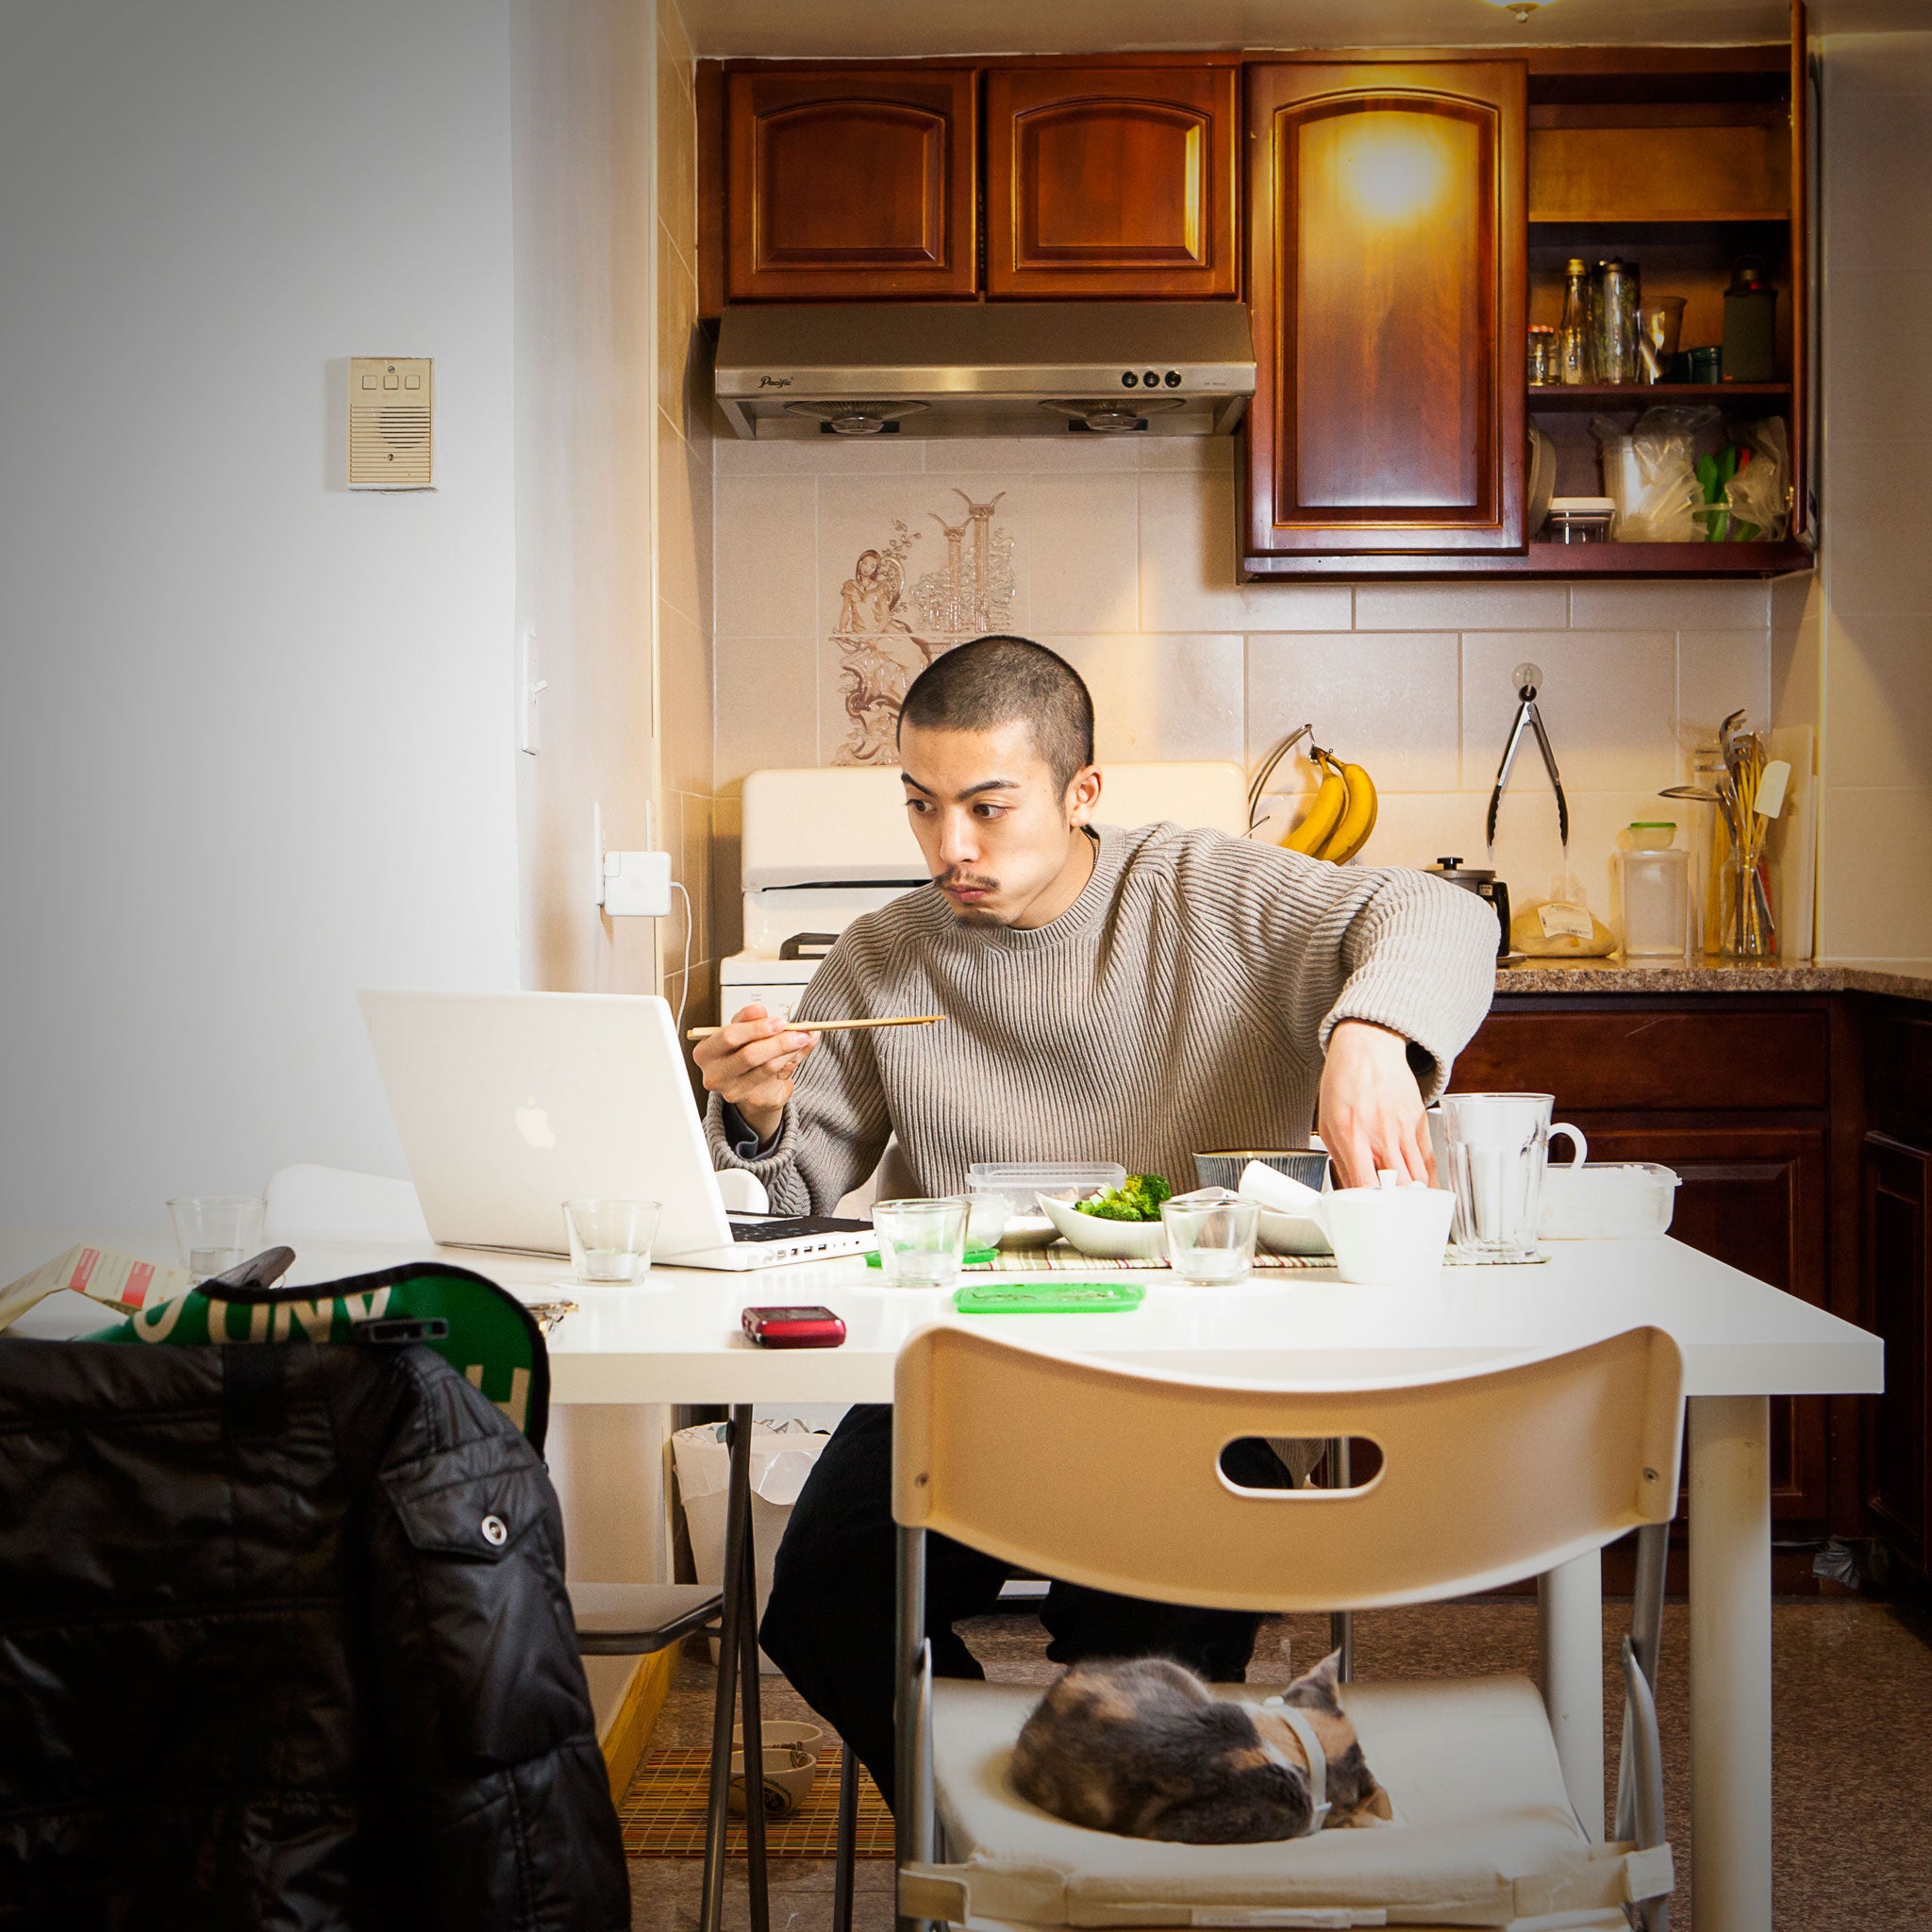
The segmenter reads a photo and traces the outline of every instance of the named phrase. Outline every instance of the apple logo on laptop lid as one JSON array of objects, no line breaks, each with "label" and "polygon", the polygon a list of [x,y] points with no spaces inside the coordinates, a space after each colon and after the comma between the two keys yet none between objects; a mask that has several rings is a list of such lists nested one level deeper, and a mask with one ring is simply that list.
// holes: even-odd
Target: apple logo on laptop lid
[{"label": "apple logo on laptop lid", "polygon": [[548,1122],[547,1109],[536,1104],[536,1095],[528,1096],[524,1104],[515,1109],[514,1118],[517,1130],[526,1144],[535,1151],[554,1151],[558,1137]]}]

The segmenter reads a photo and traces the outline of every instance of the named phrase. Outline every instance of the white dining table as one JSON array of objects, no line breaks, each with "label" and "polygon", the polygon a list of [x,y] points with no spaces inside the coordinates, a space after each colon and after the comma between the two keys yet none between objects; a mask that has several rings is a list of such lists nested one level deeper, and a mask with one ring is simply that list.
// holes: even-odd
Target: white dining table
[{"label": "white dining table", "polygon": [[[1037,1347],[1158,1372],[1254,1383],[1378,1380],[1492,1363],[1579,1346],[1641,1324],[1668,1330],[1682,1350],[1688,1400],[1691,1863],[1699,1932],[1764,1932],[1772,1922],[1770,1396],[1874,1393],[1884,1386],[1878,1338],[1671,1239],[1553,1243],[1536,1266],[1445,1266],[1427,1286],[1396,1290],[1346,1286],[1329,1270],[1266,1271],[1233,1288],[1189,1288],[1161,1269],[1104,1276],[1145,1285],[1140,1307],[1109,1314],[959,1316],[947,1291],[889,1288],[857,1257],[737,1274],[659,1266],[635,1287],[576,1285],[562,1258],[292,1235],[291,1284],[319,1284],[430,1256],[483,1274],[527,1301],[569,1300],[576,1306],[549,1334],[552,1404],[884,1403],[891,1401],[895,1357],[908,1336],[932,1322],[976,1324]],[[1542,1685],[1570,1794],[1587,1828],[1604,1833],[1601,1563],[1590,1556],[1548,1574],[1539,1584]],[[740,1327],[746,1306],[827,1305],[847,1325],[842,1347],[773,1352],[753,1346]],[[0,1237],[0,1281],[10,1278],[76,1237]],[[97,1237],[108,1243],[170,1260],[166,1236]]]}]

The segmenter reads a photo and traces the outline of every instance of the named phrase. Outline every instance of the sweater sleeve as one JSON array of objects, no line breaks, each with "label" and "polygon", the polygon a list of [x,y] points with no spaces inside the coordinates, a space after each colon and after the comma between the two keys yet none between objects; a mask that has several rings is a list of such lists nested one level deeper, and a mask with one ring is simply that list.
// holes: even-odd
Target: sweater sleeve
[{"label": "sweater sleeve", "polygon": [[1189,856],[1214,878],[1208,896],[1223,907],[1250,972],[1276,986],[1300,1036],[1324,1057],[1335,1025],[1347,1019],[1370,1022],[1404,1036],[1425,1101],[1445,1090],[1453,1062],[1481,1024],[1493,993],[1497,933],[1494,912],[1475,895],[1415,870],[1335,865],[1253,842],[1205,834],[1210,840]]},{"label": "sweater sleeve", "polygon": [[[747,1157],[733,1148],[722,1100],[715,1092],[708,1098],[707,1134],[714,1168],[748,1170],[765,1185],[774,1211],[788,1214],[825,1214],[872,1174],[891,1131],[870,1034],[861,1031],[822,1034],[799,1074],[774,1140]],[[846,947],[835,944],[808,986],[793,1018],[865,1017],[868,1009]]]}]

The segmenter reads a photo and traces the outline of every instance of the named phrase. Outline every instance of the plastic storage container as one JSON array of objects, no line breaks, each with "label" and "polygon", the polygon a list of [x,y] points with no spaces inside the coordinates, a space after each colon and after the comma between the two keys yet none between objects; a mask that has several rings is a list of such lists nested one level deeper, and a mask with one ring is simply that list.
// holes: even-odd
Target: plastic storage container
[{"label": "plastic storage container", "polygon": [[1665,1235],[1671,1224],[1679,1177],[1673,1170],[1653,1162],[1587,1163],[1572,1167],[1551,1163],[1544,1172],[1537,1229],[1540,1238],[1553,1240],[1645,1239]]},{"label": "plastic storage container", "polygon": [[1626,958],[1683,958],[1690,950],[1690,854],[1683,849],[1670,848],[1618,851],[1613,857],[1617,904],[1612,916],[1622,935],[1622,949]]},{"label": "plastic storage container", "polygon": [[[1121,1187],[1127,1171],[1118,1163],[1028,1162],[974,1163],[968,1170],[969,1244],[996,1238],[1006,1247],[1045,1246],[1058,1238],[1058,1229],[1038,1205],[1042,1192],[1065,1201],[1083,1198],[1102,1189]],[[1006,1221],[998,1237],[989,1233],[996,1214],[994,1201],[1004,1203]]]}]

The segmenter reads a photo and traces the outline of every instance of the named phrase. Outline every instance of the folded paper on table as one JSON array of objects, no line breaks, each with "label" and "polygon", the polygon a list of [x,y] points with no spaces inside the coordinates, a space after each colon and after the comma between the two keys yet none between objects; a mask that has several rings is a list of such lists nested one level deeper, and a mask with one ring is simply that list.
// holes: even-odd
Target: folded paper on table
[{"label": "folded paper on table", "polygon": [[195,1278],[185,1269],[170,1267],[92,1244],[79,1243],[0,1290],[0,1332],[52,1293],[74,1291],[124,1312],[137,1311],[178,1297],[193,1288]]}]

